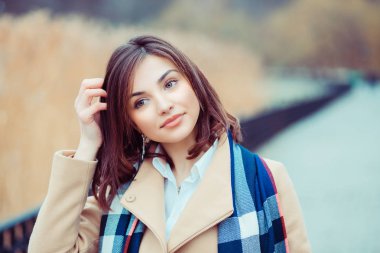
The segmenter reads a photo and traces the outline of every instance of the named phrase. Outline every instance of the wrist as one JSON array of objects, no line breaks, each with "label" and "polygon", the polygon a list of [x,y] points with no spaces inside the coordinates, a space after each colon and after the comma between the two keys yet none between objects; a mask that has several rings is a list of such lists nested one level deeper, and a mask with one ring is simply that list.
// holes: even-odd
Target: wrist
[{"label": "wrist", "polygon": [[74,154],[73,158],[81,160],[91,161],[95,161],[96,159],[96,155],[99,149],[100,148],[96,145],[86,143],[81,141],[79,144],[75,154]]}]

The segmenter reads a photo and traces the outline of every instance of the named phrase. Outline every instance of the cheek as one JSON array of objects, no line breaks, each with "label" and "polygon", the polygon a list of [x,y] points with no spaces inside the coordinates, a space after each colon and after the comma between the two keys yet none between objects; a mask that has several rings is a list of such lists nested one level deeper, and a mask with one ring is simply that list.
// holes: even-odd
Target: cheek
[{"label": "cheek", "polygon": [[152,114],[152,110],[149,110],[148,108],[144,110],[139,110],[135,111],[131,114],[131,118],[134,123],[134,124],[139,132],[143,132],[146,135],[151,137],[152,133],[157,126],[157,121],[155,117],[156,116]]},{"label": "cheek", "polygon": [[194,108],[194,109],[199,107],[199,103],[195,93],[190,85],[190,84],[185,85],[183,88],[179,93],[181,95],[177,97],[182,103],[186,103],[187,106],[190,106]]},{"label": "cheek", "polygon": [[200,106],[199,102],[193,90],[191,88],[186,94],[186,100],[188,105],[192,110],[194,113],[195,114],[199,114]]},{"label": "cheek", "polygon": [[138,113],[135,111],[131,111],[128,113],[131,120],[132,121],[132,125],[136,128],[139,132],[141,128],[140,126],[144,124],[140,121],[142,120]]}]

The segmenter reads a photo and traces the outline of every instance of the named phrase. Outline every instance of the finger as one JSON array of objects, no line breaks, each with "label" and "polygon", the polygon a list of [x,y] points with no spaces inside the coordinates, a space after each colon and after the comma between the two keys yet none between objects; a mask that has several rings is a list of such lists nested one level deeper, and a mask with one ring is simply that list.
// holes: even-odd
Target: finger
[{"label": "finger", "polygon": [[95,119],[94,116],[97,112],[108,109],[107,108],[107,104],[106,103],[102,103],[98,102],[100,103],[96,103],[85,109],[80,112],[79,118],[85,123],[90,123]]},{"label": "finger", "polygon": [[84,96],[88,98],[87,99],[88,104],[90,104],[94,97],[100,98],[101,97],[107,97],[107,92],[102,89],[86,89],[84,93]]},{"label": "finger", "polygon": [[94,104],[89,107],[90,114],[94,115],[96,113],[100,111],[108,109],[107,108],[107,103],[103,103],[99,102]]},{"label": "finger", "polygon": [[102,87],[104,80],[103,78],[93,78],[89,79],[84,79],[81,83],[79,93],[81,94],[84,90],[89,89]]},{"label": "finger", "polygon": [[101,89],[86,89],[83,93],[82,95],[78,95],[77,100],[76,102],[78,106],[82,107],[91,105],[91,103],[98,102],[99,100],[98,98],[95,102],[94,100],[93,102],[94,98],[107,97],[107,94],[105,90]]}]

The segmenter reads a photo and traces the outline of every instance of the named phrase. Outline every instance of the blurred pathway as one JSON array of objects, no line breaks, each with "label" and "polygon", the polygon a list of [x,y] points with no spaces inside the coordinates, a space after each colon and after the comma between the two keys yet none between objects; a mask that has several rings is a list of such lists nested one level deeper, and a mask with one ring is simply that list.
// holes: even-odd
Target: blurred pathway
[{"label": "blurred pathway", "polygon": [[314,253],[343,252],[380,252],[380,86],[373,89],[364,85],[359,85],[349,93],[308,118],[293,125],[275,137],[256,152],[263,156],[283,162],[287,168],[296,188],[302,205],[308,231]]}]

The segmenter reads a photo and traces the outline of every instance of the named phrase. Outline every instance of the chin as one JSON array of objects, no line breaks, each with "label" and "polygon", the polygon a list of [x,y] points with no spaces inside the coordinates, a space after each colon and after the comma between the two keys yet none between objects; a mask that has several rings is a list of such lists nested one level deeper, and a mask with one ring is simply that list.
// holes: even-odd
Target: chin
[{"label": "chin", "polygon": [[170,144],[178,143],[185,140],[190,137],[191,137],[194,130],[194,127],[187,127],[189,128],[175,129],[167,129],[163,134],[161,138],[156,138],[159,139],[157,142],[164,143],[172,143]]}]

